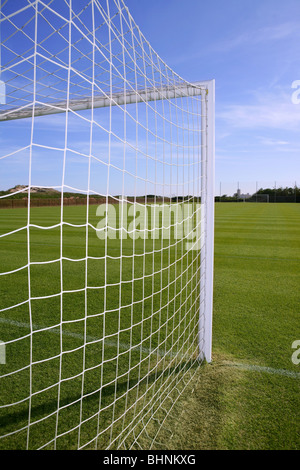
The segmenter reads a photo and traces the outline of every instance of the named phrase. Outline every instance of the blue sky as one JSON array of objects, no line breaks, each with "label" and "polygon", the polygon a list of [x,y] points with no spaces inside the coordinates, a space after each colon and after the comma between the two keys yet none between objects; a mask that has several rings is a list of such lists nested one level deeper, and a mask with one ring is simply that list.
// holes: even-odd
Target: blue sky
[{"label": "blue sky", "polygon": [[216,83],[216,194],[219,194],[221,182],[221,193],[235,191],[238,182],[242,191],[255,191],[256,185],[292,185],[296,182],[300,187],[300,104],[292,103],[292,94],[298,90],[292,88],[292,83],[300,78],[300,0],[211,0],[207,2],[199,0],[150,0],[127,0],[127,4],[140,28],[160,57],[181,76],[190,82],[214,78]]},{"label": "blue sky", "polygon": [[[207,2],[200,0],[126,0],[126,4],[141,31],[162,60],[184,79],[191,82],[212,79],[216,80],[216,194],[233,194],[239,185],[242,192],[254,193],[257,187],[292,186],[296,183],[300,187],[300,105],[292,101],[293,92],[300,102],[300,0],[211,0]],[[36,120],[33,139],[40,147],[35,147],[32,156],[32,185],[60,185],[63,154],[56,147],[64,148],[65,115],[55,115]],[[89,141],[90,125],[72,115],[69,119],[75,143],[67,159],[65,182],[71,186],[77,173],[76,182],[72,185],[81,190],[86,190],[87,170],[87,159],[79,158],[79,153],[89,154],[89,149],[82,150],[82,143]],[[3,158],[0,170],[0,189],[7,189],[15,184],[28,184],[29,149],[16,152],[13,157]],[[30,120],[20,120],[0,126],[3,156],[28,145],[31,129]],[[107,144],[107,135],[97,136],[98,147],[91,150],[103,155],[103,145]],[[93,178],[105,184],[107,176],[102,168]],[[15,36],[15,47],[21,47],[27,38]],[[67,24],[61,31],[61,42],[68,38]],[[54,147],[51,152],[42,147],[45,142]],[[114,148],[120,153],[121,149],[120,142],[115,141]],[[108,112],[102,111],[103,119],[109,120]],[[296,90],[292,88],[292,83],[299,80]],[[115,106],[113,112],[118,124],[117,110]],[[54,0],[53,5],[63,5],[59,0]],[[121,184],[120,173],[116,171],[116,176]],[[147,188],[148,194],[153,189],[150,184]],[[141,180],[146,177],[141,168]],[[132,187],[134,178],[126,184]],[[21,7],[26,0],[18,0]],[[49,41],[44,47],[52,47]],[[62,78],[68,74],[62,70]],[[49,174],[54,175],[50,183]],[[99,127],[95,132],[102,133]],[[51,28],[45,23],[44,28]],[[24,50],[30,46],[24,45]],[[112,168],[110,179],[114,172]]]}]

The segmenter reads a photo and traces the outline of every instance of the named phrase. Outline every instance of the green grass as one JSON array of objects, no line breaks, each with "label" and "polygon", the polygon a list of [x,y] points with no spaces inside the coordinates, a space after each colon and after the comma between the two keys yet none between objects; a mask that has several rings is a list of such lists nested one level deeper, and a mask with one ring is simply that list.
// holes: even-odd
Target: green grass
[{"label": "green grass", "polygon": [[230,207],[217,207],[215,255],[215,322],[216,330],[215,341],[220,352],[228,353],[228,345],[231,344],[230,350],[236,361],[242,359],[275,368],[293,368],[291,361],[291,345],[300,333],[299,315],[300,233],[300,206],[295,204],[249,204],[235,207],[234,218],[230,215]]},{"label": "green grass", "polygon": [[215,243],[214,323],[213,328],[213,362],[199,373],[197,383],[178,411],[181,425],[169,424],[175,431],[167,445],[171,448],[214,449],[268,449],[300,449],[300,366],[292,363],[292,343],[300,338],[300,204],[247,204],[221,203],[216,205]]},{"label": "green grass", "polygon": [[168,240],[127,240],[109,239],[107,243],[97,237],[93,227],[97,226],[96,206],[90,206],[90,228],[86,230],[86,206],[65,207],[63,218],[69,225],[60,226],[61,212],[59,207],[31,208],[30,227],[27,231],[27,209],[0,210],[0,229],[2,234],[11,234],[1,238],[1,273],[1,291],[0,308],[1,340],[7,342],[6,364],[1,366],[1,421],[2,425],[0,445],[4,448],[66,448],[131,446],[139,432],[146,427],[152,416],[184,376],[184,371],[196,366],[199,293],[199,253],[184,251],[182,241],[174,240],[171,248]]},{"label": "green grass", "polygon": [[[107,446],[115,434],[124,429],[120,439],[132,438],[131,430],[136,427],[137,434],[145,424],[138,413],[143,409],[149,417],[154,404],[167,408],[175,404],[167,399],[172,388],[181,391],[181,377],[192,381],[170,412],[157,441],[153,443],[154,448],[187,449],[300,449],[300,443],[300,366],[292,363],[292,343],[300,338],[299,308],[300,304],[300,204],[250,204],[220,203],[216,205],[213,345],[213,362],[202,367],[187,359],[196,352],[195,333],[197,326],[197,278],[199,258],[183,251],[180,244],[164,249],[161,241],[124,241],[112,240],[105,253],[105,248],[91,228],[88,235],[88,254],[91,258],[86,262],[86,228],[64,227],[62,256],[78,261],[60,260],[60,226],[48,230],[30,229],[31,262],[54,261],[48,264],[31,264],[31,312],[27,303],[22,304],[28,297],[28,268],[1,278],[0,310],[8,307],[12,301],[20,306],[2,312],[1,334],[0,340],[11,341],[7,346],[7,365],[0,365],[0,375],[19,369],[18,373],[2,378],[1,404],[19,402],[15,406],[1,410],[2,435],[21,430],[0,440],[0,448],[25,448],[27,444],[27,429],[29,405],[31,412],[29,448],[53,448],[55,435],[57,448],[76,448],[87,444],[97,432],[101,431],[97,444],[101,447]],[[10,271],[28,263],[26,231],[20,231],[0,239],[1,272]],[[0,234],[26,226],[27,211],[22,209],[0,211]],[[58,207],[33,209],[31,223],[50,227],[61,222]],[[86,208],[78,206],[66,208],[63,220],[73,224],[85,224]],[[121,270],[123,287],[92,288],[119,282]],[[152,442],[142,435],[140,441],[147,449]],[[97,224],[94,207],[90,215],[90,223]],[[63,314],[63,335],[60,343],[61,311]],[[127,344],[139,345],[143,348],[128,350]],[[136,255],[146,253],[144,257],[132,259],[133,248]],[[31,317],[35,333],[31,336],[29,322]],[[57,417],[58,395],[60,399],[59,421]],[[178,351],[182,353],[175,360],[172,355]],[[147,427],[149,436],[157,431]],[[124,309],[118,311],[120,298]],[[83,347],[85,333],[88,346]],[[31,390],[31,403],[26,398]],[[82,376],[83,363],[87,372]],[[104,254],[109,255],[105,265]],[[31,359],[34,365],[27,369]],[[155,296],[147,298],[153,290]],[[61,296],[61,286],[66,294]],[[122,253],[122,267],[119,259]]]}]

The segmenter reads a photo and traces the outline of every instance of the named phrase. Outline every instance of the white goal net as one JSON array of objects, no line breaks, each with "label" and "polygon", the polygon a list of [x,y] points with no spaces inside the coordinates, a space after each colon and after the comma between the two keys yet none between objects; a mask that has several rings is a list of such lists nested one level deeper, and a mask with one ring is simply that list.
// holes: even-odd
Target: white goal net
[{"label": "white goal net", "polygon": [[123,0],[1,0],[0,134],[1,138],[0,163],[0,411],[1,420],[0,449],[155,449],[160,431],[181,395],[203,361],[211,362],[213,253],[214,81],[188,83],[167,66],[153,50],[134,21]]}]

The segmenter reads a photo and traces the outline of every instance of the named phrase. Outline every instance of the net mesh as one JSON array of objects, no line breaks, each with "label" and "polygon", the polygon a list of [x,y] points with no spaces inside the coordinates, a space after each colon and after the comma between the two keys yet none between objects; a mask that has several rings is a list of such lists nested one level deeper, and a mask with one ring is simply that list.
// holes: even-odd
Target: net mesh
[{"label": "net mesh", "polygon": [[206,261],[205,252],[199,245],[203,231],[203,204],[200,199],[205,177],[201,160],[207,95],[203,87],[194,87],[173,72],[153,50],[135,23],[123,0],[20,0],[16,2],[1,0],[1,84],[6,87],[1,100],[0,208],[1,292],[0,302],[1,344],[0,358],[1,392],[1,448],[47,449],[118,448],[123,449],[152,448],[167,417],[201,362],[205,324],[200,304],[205,302],[203,282]]}]

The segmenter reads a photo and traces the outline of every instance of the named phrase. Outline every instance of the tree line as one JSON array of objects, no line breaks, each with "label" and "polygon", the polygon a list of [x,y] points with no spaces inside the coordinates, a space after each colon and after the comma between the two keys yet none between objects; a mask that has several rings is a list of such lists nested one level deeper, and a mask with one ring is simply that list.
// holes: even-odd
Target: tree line
[{"label": "tree line", "polygon": [[[215,201],[218,202],[270,202],[274,203],[279,202],[296,203],[294,202],[300,203],[300,188],[296,187],[289,187],[267,188],[261,188],[256,192],[249,197],[245,198],[244,196],[241,197],[237,192],[233,196],[229,196],[225,194],[221,196],[216,196]],[[265,199],[262,195],[266,195]]]}]

